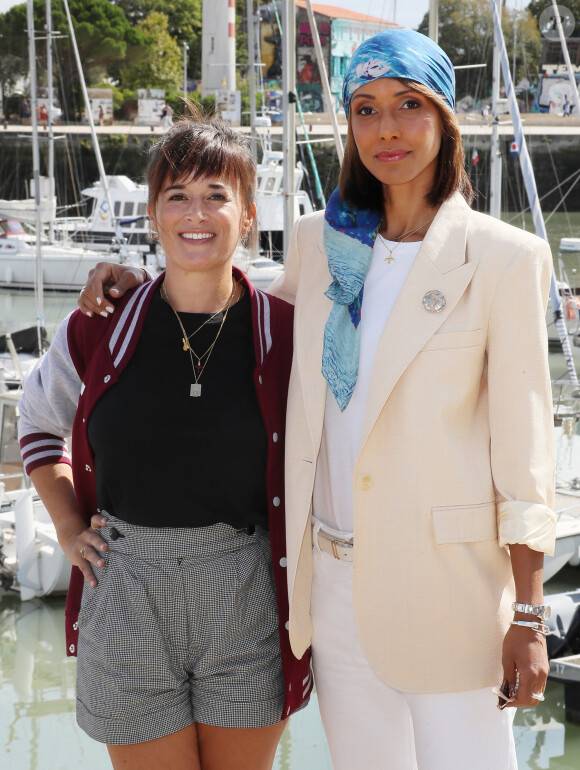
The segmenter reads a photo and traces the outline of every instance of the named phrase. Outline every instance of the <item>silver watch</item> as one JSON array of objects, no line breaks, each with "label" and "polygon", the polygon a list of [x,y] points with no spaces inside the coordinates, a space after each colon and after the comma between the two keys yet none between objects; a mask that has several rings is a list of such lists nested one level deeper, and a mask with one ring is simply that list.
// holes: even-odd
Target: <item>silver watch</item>
[{"label": "silver watch", "polygon": [[548,605],[535,605],[516,602],[512,602],[512,609],[514,612],[518,612],[535,616],[542,620],[545,620],[549,618],[551,613],[551,607]]}]

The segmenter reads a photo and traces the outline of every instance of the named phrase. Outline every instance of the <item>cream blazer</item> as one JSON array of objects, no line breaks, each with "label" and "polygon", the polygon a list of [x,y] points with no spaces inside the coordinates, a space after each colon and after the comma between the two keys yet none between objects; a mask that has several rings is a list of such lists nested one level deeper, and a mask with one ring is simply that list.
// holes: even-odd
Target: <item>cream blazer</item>
[{"label": "cream blazer", "polygon": [[[545,317],[552,265],[549,247],[543,240],[470,209],[458,192],[440,207],[382,333],[374,362],[359,452],[352,480],[354,519],[353,603],[360,642],[371,667],[385,683],[401,691],[427,693],[451,692],[490,686],[501,680],[501,645],[510,617],[514,591],[507,543],[523,543],[540,552],[552,552],[555,534],[552,408]],[[310,596],[312,575],[311,507],[315,472],[322,434],[327,386],[321,372],[323,331],[332,303],[323,295],[331,282],[323,245],[323,213],[302,217],[294,227],[284,275],[271,292],[295,304],[294,356],[287,415],[286,460],[287,561],[290,608],[290,640],[295,655],[300,658],[311,642]],[[427,312],[421,300],[431,289],[442,292],[447,303],[440,313]]]}]

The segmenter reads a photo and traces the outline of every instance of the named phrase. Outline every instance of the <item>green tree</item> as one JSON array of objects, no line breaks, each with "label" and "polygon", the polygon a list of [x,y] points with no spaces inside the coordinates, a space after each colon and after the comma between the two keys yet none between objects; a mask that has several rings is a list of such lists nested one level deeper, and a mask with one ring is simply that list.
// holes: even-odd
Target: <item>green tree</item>
[{"label": "green tree", "polygon": [[14,87],[20,78],[26,75],[27,69],[24,65],[25,63],[23,59],[11,53],[0,51],[0,92],[1,96],[0,101],[4,106],[4,114],[8,117],[5,101],[5,97]]},{"label": "green tree", "polygon": [[154,11],[136,25],[136,31],[147,40],[147,57],[141,57],[136,61],[132,59],[126,60],[120,70],[121,78],[123,87],[142,88],[162,88],[168,91],[179,89],[182,81],[182,55],[178,42],[170,35],[168,18],[165,14]]},{"label": "green tree", "polygon": [[176,41],[183,55],[183,43],[188,44],[188,77],[193,78],[201,78],[201,41],[202,19],[202,0],[115,0],[116,5],[121,8],[132,25],[136,26],[154,12],[164,13],[168,20],[168,32]]},{"label": "green tree", "polygon": [[[85,79],[89,85],[111,75],[127,55],[128,50],[135,51],[144,47],[144,38],[132,27],[121,9],[107,0],[68,0],[69,6]],[[55,73],[59,97],[67,118],[84,109],[80,98],[79,77],[73,53],[68,23],[63,4],[57,0],[52,1],[52,24],[55,32],[59,32],[64,36],[54,42],[53,49],[56,62]],[[14,7],[0,17],[0,25],[6,46],[4,52],[18,57],[22,62],[21,69],[28,71],[27,15],[26,5],[22,4]],[[45,45],[36,42],[38,85],[46,85],[46,66]],[[34,27],[37,32],[44,31],[46,22],[46,4],[41,0],[34,0]]]},{"label": "green tree", "polygon": [[[576,26],[573,35],[577,38],[580,34],[580,0],[558,0],[558,4],[562,5],[571,11],[576,21]],[[547,8],[552,8],[551,0],[531,0],[527,7],[527,9],[535,20],[538,21],[543,10]]]},{"label": "green tree", "polygon": [[[456,70],[457,90],[457,100],[466,95],[483,100],[488,99],[491,93],[493,44],[493,18],[489,0],[440,0],[439,17],[439,43],[449,56],[454,66],[481,64],[486,64],[483,68],[462,69]],[[516,84],[523,77],[537,77],[541,45],[540,34],[536,24],[529,14],[521,15],[516,28]],[[504,8],[502,14],[502,26],[509,56],[512,62],[514,36],[513,11]],[[428,35],[428,14],[425,15],[417,30]]]}]

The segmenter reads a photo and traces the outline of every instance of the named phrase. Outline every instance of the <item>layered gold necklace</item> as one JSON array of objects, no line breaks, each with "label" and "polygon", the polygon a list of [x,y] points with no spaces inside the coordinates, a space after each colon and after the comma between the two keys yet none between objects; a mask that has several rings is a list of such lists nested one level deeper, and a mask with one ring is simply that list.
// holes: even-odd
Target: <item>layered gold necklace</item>
[{"label": "layered gold necklace", "polygon": [[392,256],[394,251],[411,235],[419,231],[424,227],[433,221],[434,217],[432,218],[413,229],[405,232],[396,239],[396,243],[392,248],[387,245],[387,240],[379,233],[384,246],[389,253],[389,255],[383,259],[389,264],[396,259]]},{"label": "layered gold necklace", "polygon": [[[192,369],[194,382],[190,386],[190,397],[200,397],[202,392],[202,386],[199,381],[207,364],[225,323],[230,308],[233,303],[239,285],[234,279],[232,290],[228,299],[224,307],[214,313],[209,317],[192,333],[188,335],[184,327],[181,319],[178,313],[173,306],[168,296],[164,282],[161,288],[161,296],[172,310],[178,322],[182,335],[182,349],[189,353]],[[204,353],[198,355],[193,349],[190,342],[193,337],[208,323],[219,315],[222,312],[222,319],[214,339]],[[194,364],[194,356],[198,363]]]}]

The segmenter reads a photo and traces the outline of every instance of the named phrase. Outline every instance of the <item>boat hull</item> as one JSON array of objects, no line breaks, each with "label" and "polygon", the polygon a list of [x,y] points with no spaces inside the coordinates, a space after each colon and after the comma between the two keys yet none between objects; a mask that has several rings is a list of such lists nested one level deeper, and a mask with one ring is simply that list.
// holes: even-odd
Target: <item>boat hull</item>
[{"label": "boat hull", "polygon": [[[80,290],[86,282],[88,272],[100,261],[120,262],[118,256],[108,256],[102,253],[96,253],[80,250],[69,253],[64,252],[46,254],[43,249],[42,263],[43,283],[43,288],[47,290],[74,291]],[[36,254],[8,254],[0,252],[0,288],[34,289],[36,282]]]}]

